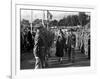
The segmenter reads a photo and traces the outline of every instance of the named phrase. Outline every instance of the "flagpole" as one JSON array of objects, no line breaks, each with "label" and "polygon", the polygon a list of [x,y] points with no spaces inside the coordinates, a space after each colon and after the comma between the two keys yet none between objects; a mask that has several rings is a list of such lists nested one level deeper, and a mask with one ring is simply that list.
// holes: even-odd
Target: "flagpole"
[{"label": "flagpole", "polygon": [[45,28],[44,22],[45,18],[45,11],[43,11],[43,16],[42,23]]},{"label": "flagpole", "polygon": [[47,29],[49,29],[49,22],[50,22],[52,18],[52,14],[47,10]]},{"label": "flagpole", "polygon": [[31,9],[31,34],[32,32],[32,27],[33,15],[33,11]]},{"label": "flagpole", "polygon": [[48,20],[49,22],[48,15],[48,9],[47,12],[47,30],[48,28]]}]

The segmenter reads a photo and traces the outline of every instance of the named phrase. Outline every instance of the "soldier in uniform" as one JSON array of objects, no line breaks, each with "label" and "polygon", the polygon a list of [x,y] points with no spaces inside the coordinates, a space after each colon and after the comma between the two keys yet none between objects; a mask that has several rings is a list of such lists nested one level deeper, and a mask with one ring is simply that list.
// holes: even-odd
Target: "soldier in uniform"
[{"label": "soldier in uniform", "polygon": [[76,38],[75,33],[74,35],[72,31],[71,31],[68,37],[68,53],[69,61],[70,61],[74,62],[75,58],[75,50],[76,42]]},{"label": "soldier in uniform", "polygon": [[33,52],[36,60],[35,65],[35,69],[42,68],[46,67],[45,66],[45,54],[46,56],[45,52],[46,54],[45,47],[45,46],[43,38],[42,39],[43,35],[41,33],[41,29],[44,27],[40,26],[42,27],[37,27],[37,29],[34,41],[35,42]]}]

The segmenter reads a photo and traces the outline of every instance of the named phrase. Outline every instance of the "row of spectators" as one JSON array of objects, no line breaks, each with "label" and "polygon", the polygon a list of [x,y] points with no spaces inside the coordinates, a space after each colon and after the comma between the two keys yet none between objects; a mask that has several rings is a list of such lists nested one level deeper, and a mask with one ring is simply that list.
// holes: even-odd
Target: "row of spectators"
[{"label": "row of spectators", "polygon": [[33,49],[34,43],[35,32],[32,32],[32,34],[30,28],[27,28],[23,30],[20,35],[21,35],[20,40],[21,44],[20,42],[21,46],[20,44],[21,48],[21,52],[23,52],[21,53],[29,51]]}]

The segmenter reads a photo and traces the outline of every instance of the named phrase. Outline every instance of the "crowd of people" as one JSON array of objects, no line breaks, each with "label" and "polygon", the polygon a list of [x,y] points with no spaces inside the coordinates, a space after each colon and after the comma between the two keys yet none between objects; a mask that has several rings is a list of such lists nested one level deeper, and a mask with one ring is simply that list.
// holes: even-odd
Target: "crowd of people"
[{"label": "crowd of people", "polygon": [[21,49],[21,53],[24,53],[33,49],[34,45],[34,42],[35,32],[33,32],[31,33],[30,27],[29,29],[28,27],[24,29],[21,33],[21,38],[20,36],[21,42],[20,40],[21,44],[20,42],[21,46],[20,44]]},{"label": "crowd of people", "polygon": [[[64,52],[68,52],[68,57],[69,61],[70,61],[74,62],[75,58],[75,53],[74,49],[75,51],[76,41],[76,37],[74,33],[70,30],[67,40],[66,41],[66,39],[64,34],[61,30],[60,28],[60,34],[62,35],[58,36],[56,44],[56,56],[61,58],[59,58],[59,61],[62,62],[62,57],[64,56]],[[66,42],[67,41],[67,44]]]},{"label": "crowd of people", "polygon": [[[48,34],[46,37],[44,34],[46,34],[45,31],[43,35],[43,29],[45,27],[41,26],[39,26],[35,28],[35,32],[31,32],[31,29],[29,28],[24,29],[23,33],[22,31],[21,34],[21,52],[23,52],[33,50],[33,54],[35,58],[35,69],[40,68],[44,68],[48,67],[48,62],[47,64],[48,57],[50,53],[47,52],[49,51],[47,43],[48,39],[44,39],[44,38],[48,38]],[[69,30],[67,38],[66,37],[66,36],[62,30],[62,29],[57,30],[59,31],[59,33],[56,40],[56,46],[55,44],[56,48],[56,50],[55,57],[56,55],[59,59],[58,60],[61,64],[63,59],[61,58],[64,57],[64,52],[67,52],[68,54],[68,60],[73,63],[75,62],[75,54],[76,40],[76,36],[71,29]],[[88,41],[88,57],[90,60],[90,38]],[[80,49],[82,53],[84,50],[85,50],[83,45],[84,45],[83,43]],[[50,37],[49,39],[51,39]],[[51,43],[53,43],[52,41]]]},{"label": "crowd of people", "polygon": [[[75,62],[75,51],[76,41],[76,37],[74,33],[72,33],[74,32],[70,30],[69,33],[68,38],[66,41],[65,35],[61,29],[59,29],[59,35],[57,36],[56,45],[56,51],[55,56],[59,57],[58,61],[61,63],[62,63],[62,57],[64,56],[64,52],[68,52],[68,60],[73,63]],[[46,55],[47,55],[46,50],[46,48],[43,40],[41,36],[42,36],[41,33],[41,28],[37,28],[37,31],[35,37],[35,43],[33,52],[36,60],[35,67],[35,69],[40,68],[44,68],[48,67]],[[67,40],[67,44],[66,42]]]}]

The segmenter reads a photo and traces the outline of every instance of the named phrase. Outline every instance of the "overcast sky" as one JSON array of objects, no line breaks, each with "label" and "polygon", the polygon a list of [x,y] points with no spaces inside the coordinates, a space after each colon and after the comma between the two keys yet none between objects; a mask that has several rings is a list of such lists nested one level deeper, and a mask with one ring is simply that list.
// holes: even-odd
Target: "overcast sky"
[{"label": "overcast sky", "polygon": [[[47,11],[37,10],[33,10],[31,13],[31,10],[21,10],[21,20],[24,19],[29,20],[31,23],[31,19],[33,21],[36,19],[43,19],[43,14],[46,14],[44,16],[46,20],[47,18]],[[67,17],[69,15],[78,15],[78,12],[69,12],[55,11],[48,11],[53,15],[52,20],[57,19],[55,20],[59,20],[63,18],[63,17]],[[30,17],[33,16],[32,18]],[[32,14],[32,15],[31,16],[31,14]]]}]

